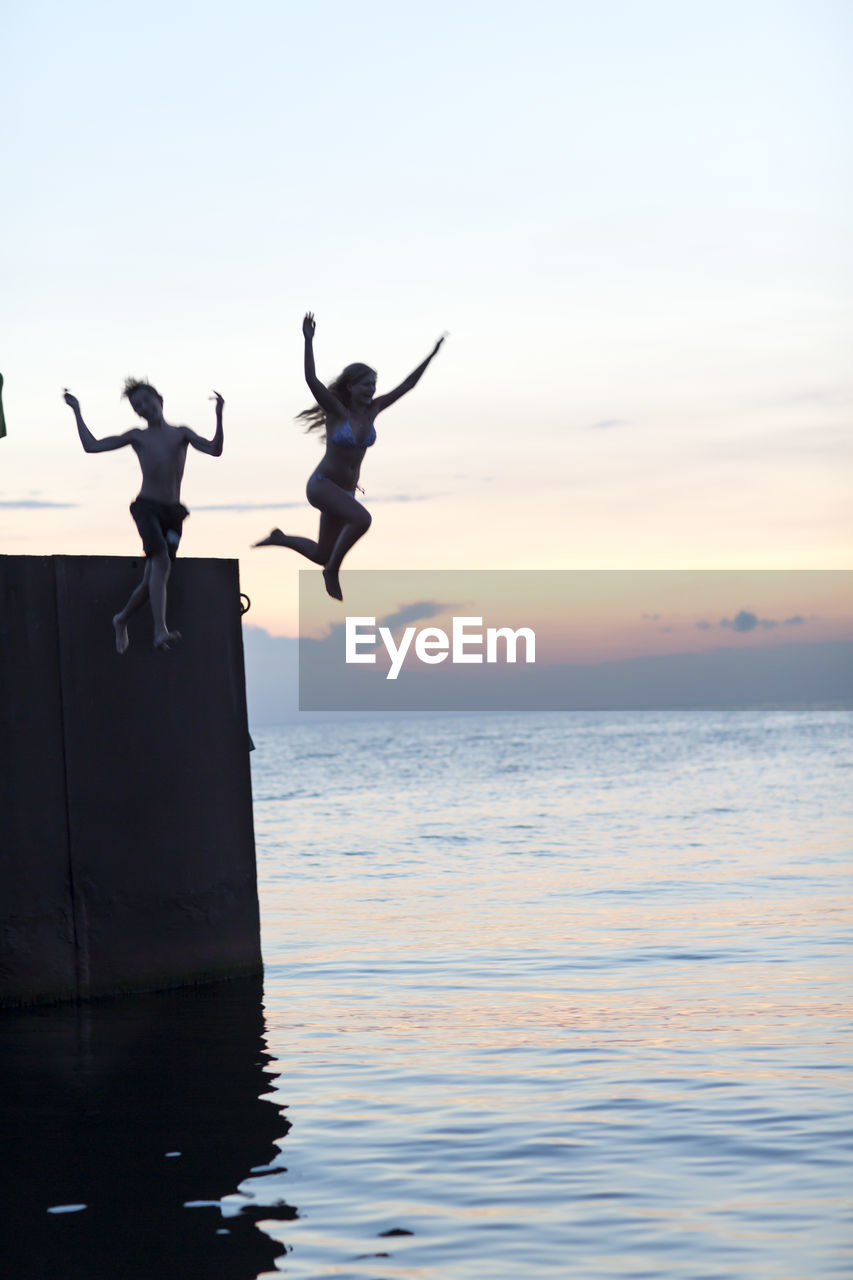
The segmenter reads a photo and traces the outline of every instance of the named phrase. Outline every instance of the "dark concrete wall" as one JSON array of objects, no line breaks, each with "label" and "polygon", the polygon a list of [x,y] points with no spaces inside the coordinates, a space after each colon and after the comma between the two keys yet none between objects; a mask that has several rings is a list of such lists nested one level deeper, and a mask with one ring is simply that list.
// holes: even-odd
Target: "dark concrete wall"
[{"label": "dark concrete wall", "polygon": [[167,654],[153,651],[151,616],[147,606],[130,621],[131,648],[123,657],[115,653],[111,619],[141,577],[144,561],[106,557],[0,557],[0,1004],[87,997],[118,991],[162,987],[258,971],[261,967],[237,562],[220,560],[177,560],[169,586],[169,624],[182,632],[183,641]]}]

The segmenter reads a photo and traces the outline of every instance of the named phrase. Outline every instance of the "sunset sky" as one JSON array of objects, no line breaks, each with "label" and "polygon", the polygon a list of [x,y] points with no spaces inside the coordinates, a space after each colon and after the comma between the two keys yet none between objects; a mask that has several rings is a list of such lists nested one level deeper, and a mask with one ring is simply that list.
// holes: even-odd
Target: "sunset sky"
[{"label": "sunset sky", "polygon": [[295,635],[299,558],[279,549],[249,549],[273,525],[314,537],[316,518],[303,493],[320,448],[292,419],[311,400],[302,377],[301,315],[315,311],[318,374],[329,379],[353,359],[378,368],[380,393],[402,379],[446,329],[451,337],[415,392],[383,415],[361,476],[375,524],[343,568],[362,569],[834,569],[851,567],[850,196],[850,6],[828,0],[612,3],[394,3],[150,3],[142,9],[83,0],[75,7],[37,0],[4,15],[4,260],[1,358],[8,436],[0,442],[0,552],[138,555],[140,541],[126,508],[139,488],[133,452],[85,457],[61,391],[70,386],[96,436],[137,424],[119,393],[126,374],[149,377],[165,396],[166,419],[213,433],[212,388],[226,396],[224,457],[189,456],[182,495],[190,510],[181,555],[237,557],[254,624],[276,635]]}]

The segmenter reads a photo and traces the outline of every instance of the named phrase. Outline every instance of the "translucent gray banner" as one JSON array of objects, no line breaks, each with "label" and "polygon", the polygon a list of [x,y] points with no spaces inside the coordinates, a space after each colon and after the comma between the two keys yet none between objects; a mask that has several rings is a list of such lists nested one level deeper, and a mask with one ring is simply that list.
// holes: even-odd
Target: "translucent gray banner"
[{"label": "translucent gray banner", "polygon": [[842,571],[439,571],[351,571],[342,576],[345,602],[331,600],[317,571],[300,571],[299,702],[304,711],[408,711],[521,710],[853,703],[853,573]]}]

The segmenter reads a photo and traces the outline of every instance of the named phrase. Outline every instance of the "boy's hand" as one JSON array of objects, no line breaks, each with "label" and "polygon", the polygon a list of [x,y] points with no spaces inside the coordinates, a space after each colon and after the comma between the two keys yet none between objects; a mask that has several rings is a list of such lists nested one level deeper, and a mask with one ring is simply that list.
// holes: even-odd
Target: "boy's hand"
[{"label": "boy's hand", "polygon": [[313,338],[315,331],[315,321],[313,313],[307,312],[303,320],[302,331],[303,329],[303,335],[306,340]]},{"label": "boy's hand", "polygon": [[65,402],[75,413],[78,412],[80,407],[78,399],[66,389],[65,389],[63,398]]},{"label": "boy's hand", "polygon": [[216,413],[220,414],[224,406],[224,399],[220,393],[214,391],[212,398],[216,403]]}]

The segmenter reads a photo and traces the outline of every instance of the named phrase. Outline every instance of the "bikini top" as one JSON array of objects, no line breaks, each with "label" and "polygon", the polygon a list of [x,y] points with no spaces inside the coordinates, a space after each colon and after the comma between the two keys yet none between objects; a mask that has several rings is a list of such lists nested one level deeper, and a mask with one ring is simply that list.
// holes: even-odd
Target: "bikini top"
[{"label": "bikini top", "polygon": [[339,426],[331,437],[331,443],[347,448],[352,448],[356,447],[367,448],[373,445],[377,438],[374,424],[371,424],[365,440],[360,443],[356,441],[350,421],[348,419]]}]

